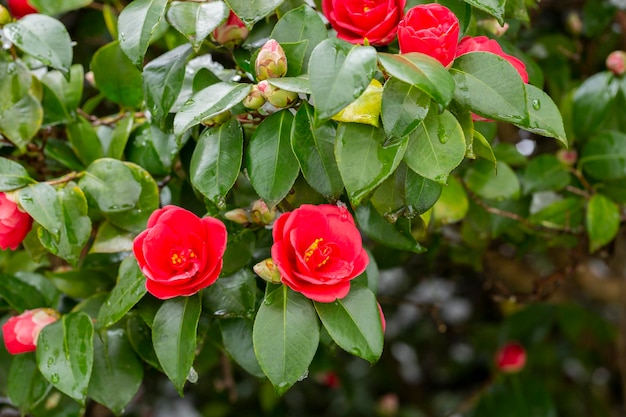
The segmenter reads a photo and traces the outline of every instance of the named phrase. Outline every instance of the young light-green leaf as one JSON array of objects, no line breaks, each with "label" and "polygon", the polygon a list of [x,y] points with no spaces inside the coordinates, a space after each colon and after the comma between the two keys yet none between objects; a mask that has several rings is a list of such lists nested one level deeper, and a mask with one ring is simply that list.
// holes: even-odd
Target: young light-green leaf
[{"label": "young light-green leaf", "polygon": [[594,194],[588,202],[586,216],[586,226],[590,241],[589,252],[591,253],[613,240],[618,233],[620,222],[620,216],[619,207],[610,199],[600,194]]},{"label": "young light-green leaf", "polygon": [[30,176],[25,168],[20,164],[9,159],[1,157],[0,160],[0,192],[10,191],[14,189],[20,188],[35,182]]}]

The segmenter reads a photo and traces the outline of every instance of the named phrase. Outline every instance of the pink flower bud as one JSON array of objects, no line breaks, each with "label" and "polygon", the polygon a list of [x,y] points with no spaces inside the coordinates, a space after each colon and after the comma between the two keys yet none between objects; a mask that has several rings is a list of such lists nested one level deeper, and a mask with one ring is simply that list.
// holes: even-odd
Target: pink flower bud
[{"label": "pink flower bud", "polygon": [[523,346],[516,342],[509,342],[499,349],[495,357],[496,364],[499,370],[506,373],[514,373],[518,372],[524,368],[526,361],[526,352]]},{"label": "pink flower bud", "polygon": [[239,224],[244,225],[248,224],[250,222],[248,218],[246,210],[245,210],[241,208],[237,208],[224,213],[224,217],[228,220],[232,221]]},{"label": "pink flower bud", "polygon": [[294,92],[283,90],[270,84],[268,81],[265,80],[258,83],[258,88],[268,102],[278,108],[286,108],[291,106],[295,103],[298,98],[298,94]]},{"label": "pink flower bud", "polygon": [[213,33],[214,40],[220,44],[230,49],[241,44],[247,37],[249,33],[249,31],[239,17],[231,11],[226,22],[216,28]]},{"label": "pink flower bud", "polygon": [[248,95],[243,101],[242,103],[246,108],[250,109],[255,110],[261,107],[266,101],[262,94],[257,85],[254,85],[251,91]]},{"label": "pink flower bud", "polygon": [[268,258],[253,266],[253,271],[260,277],[269,283],[278,284],[281,282],[281,277],[280,272],[277,267],[272,258]]},{"label": "pink flower bud", "polygon": [[276,208],[269,209],[265,202],[262,200],[256,200],[253,204],[251,208],[251,214],[250,216],[253,222],[257,224],[264,225],[270,224],[276,217]]},{"label": "pink flower bud", "polygon": [[606,60],[606,65],[608,69],[616,75],[620,76],[626,72],[626,52],[617,50],[619,51],[614,51],[609,54]]},{"label": "pink flower bud", "polygon": [[0,248],[4,250],[8,248],[14,250],[18,247],[30,230],[32,226],[33,220],[30,215],[25,212],[5,193],[0,193]]},{"label": "pink flower bud", "polygon": [[27,310],[17,316],[11,317],[2,327],[3,337],[6,348],[9,353],[13,355],[28,352],[35,351],[39,332],[47,325],[59,319],[59,313],[54,310],[47,308],[37,308],[39,309]]},{"label": "pink flower bud", "polygon": [[283,49],[277,41],[273,39],[269,39],[263,46],[258,53],[255,63],[255,68],[258,81],[259,80],[265,80],[271,78],[279,78],[284,76],[287,72],[287,59]]},{"label": "pink flower bud", "polygon": [[564,164],[568,166],[573,166],[577,161],[577,151],[574,149],[568,150],[564,149],[560,149],[557,153],[556,156],[559,161]]}]

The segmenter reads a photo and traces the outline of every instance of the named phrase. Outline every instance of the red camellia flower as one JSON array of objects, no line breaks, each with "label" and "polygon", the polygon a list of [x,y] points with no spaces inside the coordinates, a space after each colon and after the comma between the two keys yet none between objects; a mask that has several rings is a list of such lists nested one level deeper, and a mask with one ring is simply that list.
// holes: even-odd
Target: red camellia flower
[{"label": "red camellia flower", "polygon": [[26,15],[35,13],[39,12],[32,6],[31,6],[27,0],[8,0],[8,7],[12,15],[17,19],[21,18]]},{"label": "red camellia flower", "polygon": [[456,51],[456,57],[471,52],[489,52],[497,55],[505,59],[513,65],[520,75],[524,83],[528,83],[528,76],[525,64],[519,59],[504,52],[499,44],[496,40],[490,39],[485,36],[480,36],[476,37],[464,37],[459,44]]},{"label": "red camellia flower", "polygon": [[350,280],[362,273],[368,265],[369,258],[362,246],[362,240],[351,215],[346,208],[333,205],[303,205],[297,209],[282,215],[274,223],[273,234],[274,243],[271,249],[272,257],[280,272],[282,281],[285,285],[311,299],[320,302],[330,302],[346,296],[350,289]]},{"label": "red camellia flower", "polygon": [[39,309],[27,310],[17,316],[11,317],[2,327],[3,337],[6,348],[9,353],[13,355],[28,352],[35,351],[39,333],[45,326],[59,319],[59,313],[49,308],[37,308]]},{"label": "red camellia flower", "polygon": [[195,214],[176,206],[166,206],[155,211],[148,220],[147,229],[135,238],[133,248],[134,254],[143,273],[147,277],[146,285],[147,291],[159,299],[167,299],[179,296],[189,296],[210,285],[216,281],[221,271],[227,240],[227,232],[223,222],[211,217],[198,218]]},{"label": "red camellia flower", "polygon": [[501,347],[497,353],[495,358],[498,369],[502,371],[502,372],[511,373],[517,372],[524,368],[526,361],[526,352],[523,346],[516,342],[510,342]]},{"label": "red camellia flower", "polygon": [[459,37],[459,23],[457,17],[447,7],[434,3],[415,6],[410,9],[398,26],[398,39],[401,53],[418,52],[428,55],[438,60],[446,67],[450,65],[454,59]]},{"label": "red camellia flower", "polygon": [[403,15],[403,10],[407,0],[322,0],[322,11],[333,27],[337,32],[337,37],[354,44],[364,44],[366,39],[369,44],[379,46],[388,44],[395,38],[398,24]]},{"label": "red camellia flower", "polygon": [[0,248],[4,250],[8,248],[15,250],[23,240],[32,227],[33,220],[30,215],[20,210],[19,206],[7,197],[5,193],[0,193]]}]

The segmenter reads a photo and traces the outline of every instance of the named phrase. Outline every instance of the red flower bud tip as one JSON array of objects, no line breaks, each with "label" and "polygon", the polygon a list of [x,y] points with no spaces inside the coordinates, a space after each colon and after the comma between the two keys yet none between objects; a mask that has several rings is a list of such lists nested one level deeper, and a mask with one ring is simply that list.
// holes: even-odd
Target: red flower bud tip
[{"label": "red flower bud tip", "polygon": [[37,308],[39,309],[27,310],[17,316],[11,317],[2,327],[3,338],[7,351],[13,355],[28,352],[35,351],[39,333],[47,325],[59,319],[59,313],[54,310],[47,308]]},{"label": "red flower bud tip", "polygon": [[277,267],[271,258],[267,258],[253,266],[253,271],[260,277],[266,281],[274,284],[278,284],[281,282],[281,278],[280,273]]},{"label": "red flower bud tip", "polygon": [[380,314],[381,322],[383,333],[385,332],[386,328],[386,321],[382,308],[380,304],[378,304],[379,314]]},{"label": "red flower bud tip", "polygon": [[620,76],[626,72],[626,52],[617,50],[619,51],[614,51],[609,54],[606,60],[606,65],[608,69],[616,75]]},{"label": "red flower bud tip", "polygon": [[0,193],[0,249],[4,250],[8,248],[14,250],[18,247],[30,230],[32,226],[33,220],[29,214],[22,211],[20,207],[5,193]]},{"label": "red flower bud tip", "polygon": [[247,109],[255,110],[261,107],[266,101],[262,94],[257,85],[253,85],[251,92],[248,95],[243,101],[242,103]]},{"label": "red flower bud tip", "polygon": [[526,352],[523,346],[516,342],[510,342],[500,348],[496,355],[496,364],[499,370],[506,373],[514,373],[518,372],[524,368],[526,361]]},{"label": "red flower bud tip", "polygon": [[247,37],[249,33],[249,31],[241,19],[231,11],[226,22],[216,28],[213,33],[214,40],[220,44],[230,49],[241,44]]},{"label": "red flower bud tip", "polygon": [[319,382],[324,385],[330,388],[335,389],[340,387],[341,386],[341,382],[339,378],[335,372],[330,371],[328,372],[322,373],[318,378]]},{"label": "red flower bud tip", "polygon": [[276,40],[270,39],[263,45],[258,54],[255,63],[255,68],[258,81],[259,80],[265,80],[271,78],[279,78],[284,76],[287,72],[287,59],[284,50]]},{"label": "red flower bud tip", "polygon": [[27,0],[8,0],[8,7],[12,15],[17,19],[19,19],[29,14],[37,13],[38,11],[32,6],[30,4]]},{"label": "red flower bud tip", "polygon": [[569,150],[564,149],[560,149],[557,153],[556,155],[558,160],[562,163],[568,166],[573,166],[577,161],[577,152],[575,149]]}]

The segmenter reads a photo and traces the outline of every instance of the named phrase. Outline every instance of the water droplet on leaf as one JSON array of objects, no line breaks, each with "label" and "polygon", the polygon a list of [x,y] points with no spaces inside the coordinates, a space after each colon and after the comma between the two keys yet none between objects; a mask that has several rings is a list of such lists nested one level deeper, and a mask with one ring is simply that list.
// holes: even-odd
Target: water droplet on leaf
[{"label": "water droplet on leaf", "polygon": [[533,109],[538,110],[541,108],[541,104],[540,100],[536,99],[533,99],[532,101],[532,105]]}]

